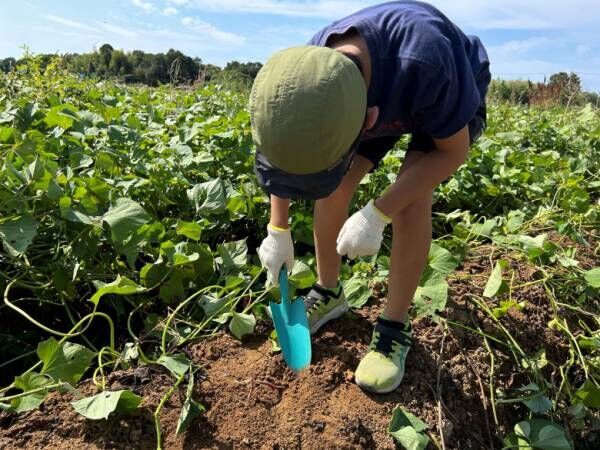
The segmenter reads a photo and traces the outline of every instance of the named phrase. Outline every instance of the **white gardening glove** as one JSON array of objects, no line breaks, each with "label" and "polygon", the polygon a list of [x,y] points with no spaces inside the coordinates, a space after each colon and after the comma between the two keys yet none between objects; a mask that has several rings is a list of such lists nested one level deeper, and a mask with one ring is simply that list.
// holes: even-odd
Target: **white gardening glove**
[{"label": "white gardening glove", "polygon": [[383,238],[384,227],[392,221],[379,210],[375,206],[372,199],[367,205],[347,219],[340,232],[337,239],[337,253],[342,256],[346,255],[351,259],[361,256],[369,256],[377,253],[381,245]]},{"label": "white gardening glove", "polygon": [[267,270],[267,282],[274,286],[278,286],[279,273],[283,264],[286,264],[288,272],[291,271],[294,263],[294,249],[290,230],[276,227],[269,224],[267,228],[268,233],[267,237],[263,240],[258,250],[258,255],[262,264]]}]

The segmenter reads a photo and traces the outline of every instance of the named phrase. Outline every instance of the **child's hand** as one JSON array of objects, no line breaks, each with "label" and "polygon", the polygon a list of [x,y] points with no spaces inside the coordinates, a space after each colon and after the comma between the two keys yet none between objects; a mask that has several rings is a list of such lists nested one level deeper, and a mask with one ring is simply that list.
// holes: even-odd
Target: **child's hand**
[{"label": "child's hand", "polygon": [[347,219],[340,232],[337,239],[337,251],[341,256],[346,255],[351,259],[361,256],[368,256],[376,254],[380,248],[383,237],[383,233],[385,226],[392,221],[376,208],[372,199],[366,206]]},{"label": "child's hand", "polygon": [[268,236],[262,242],[258,252],[259,258],[262,264],[267,270],[267,279],[268,283],[274,286],[278,286],[278,278],[281,267],[286,264],[288,271],[291,271],[294,263],[294,252],[292,239],[290,230],[268,225]]}]

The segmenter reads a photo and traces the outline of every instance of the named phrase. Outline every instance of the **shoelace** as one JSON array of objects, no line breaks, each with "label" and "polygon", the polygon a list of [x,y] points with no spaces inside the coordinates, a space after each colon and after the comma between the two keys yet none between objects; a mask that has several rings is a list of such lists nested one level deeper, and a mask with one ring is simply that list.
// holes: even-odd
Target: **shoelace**
[{"label": "shoelace", "polygon": [[304,302],[306,310],[309,311],[317,304],[317,302],[325,300],[327,297],[336,295],[335,293],[327,289],[326,289],[315,283],[312,288],[310,292],[308,293],[304,299]]},{"label": "shoelace", "polygon": [[394,343],[405,346],[411,346],[412,340],[405,330],[399,330],[379,322],[375,325],[376,341],[373,349],[387,356],[394,353]]}]

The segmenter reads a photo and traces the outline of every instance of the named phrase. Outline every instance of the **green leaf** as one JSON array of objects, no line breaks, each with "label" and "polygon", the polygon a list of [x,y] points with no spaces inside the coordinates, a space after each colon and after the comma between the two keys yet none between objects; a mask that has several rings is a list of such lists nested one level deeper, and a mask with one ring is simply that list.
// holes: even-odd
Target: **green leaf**
[{"label": "green leaf", "polygon": [[0,142],[5,143],[14,143],[15,128],[5,127],[0,127]]},{"label": "green leaf", "polygon": [[403,427],[395,431],[389,433],[404,449],[409,450],[424,450],[427,446],[429,442],[429,437],[425,434],[417,432],[414,428],[408,427]]},{"label": "green leaf", "polygon": [[544,414],[552,408],[552,403],[548,397],[544,395],[541,395],[529,400],[524,400],[523,403],[533,412],[537,414]]},{"label": "green leaf", "polygon": [[576,267],[580,264],[579,263],[576,259],[569,257],[565,255],[557,255],[557,260],[562,266],[566,268],[572,267]]},{"label": "green leaf", "polygon": [[165,266],[160,264],[156,264],[146,263],[140,270],[140,282],[146,287],[154,287],[162,280],[165,275]]},{"label": "green leaf", "polygon": [[71,208],[61,209],[61,215],[69,221],[82,223],[88,225],[94,224],[94,219],[91,217],[85,214]]},{"label": "green leaf", "polygon": [[34,181],[40,179],[44,175],[45,171],[43,163],[37,155],[35,159],[28,167],[25,168],[24,173],[26,178],[28,182]]},{"label": "green leaf", "polygon": [[508,263],[503,260],[497,261],[484,289],[483,296],[490,298],[496,295],[499,291],[501,287],[503,282],[502,275],[503,268],[507,267]]},{"label": "green leaf", "polygon": [[175,355],[162,355],[158,358],[157,363],[168,369],[172,373],[174,377],[178,377],[184,374],[190,367],[190,362],[188,358],[183,354],[177,354]]},{"label": "green leaf", "polygon": [[176,434],[180,434],[186,431],[187,426],[192,419],[202,413],[205,409],[203,405],[193,399],[194,374],[190,372],[189,380],[186,392],[186,397],[177,423]]},{"label": "green leaf", "polygon": [[112,235],[113,241],[120,244],[124,243],[128,236],[139,227],[149,221],[150,217],[142,207],[134,201],[128,198],[119,198],[111,208],[102,216],[102,220],[106,222],[110,227]]},{"label": "green leaf", "polygon": [[211,295],[203,295],[199,301],[199,304],[202,309],[207,317],[211,317],[215,315],[223,312],[222,310],[225,306],[233,297],[236,292],[234,291],[222,297],[215,297]]},{"label": "green leaf", "polygon": [[177,224],[176,231],[177,235],[182,235],[188,238],[196,241],[200,240],[202,228],[198,223],[194,222],[188,222],[180,220]]},{"label": "green leaf", "polygon": [[417,317],[436,316],[438,311],[441,311],[445,307],[447,299],[448,285],[446,281],[440,276],[433,276],[427,280],[423,286],[420,286],[416,289],[413,302],[413,314]]},{"label": "green leaf", "polygon": [[247,247],[246,240],[244,239],[239,241],[227,242],[217,246],[217,251],[220,256],[221,267],[223,268],[225,273],[235,271],[237,272],[245,266],[247,261]]},{"label": "green leaf", "polygon": [[368,285],[368,279],[357,274],[348,280],[346,280],[342,283],[344,292],[349,305],[353,308],[361,308],[369,299],[372,295],[372,290]]},{"label": "green leaf", "polygon": [[269,337],[272,347],[271,351],[274,353],[279,352],[282,350],[278,341],[277,333],[275,329],[273,329],[270,334]]},{"label": "green leaf", "polygon": [[600,267],[598,267],[584,272],[584,277],[587,282],[591,287],[596,288],[600,288]]},{"label": "green leaf", "polygon": [[522,211],[518,210],[510,211],[508,215],[506,226],[508,233],[514,233],[519,229],[523,223],[525,215]]},{"label": "green leaf", "polygon": [[74,343],[68,342],[60,343],[52,337],[39,343],[37,349],[37,353],[40,359],[43,363],[41,373],[51,377],[57,381],[64,381],[74,385],[79,381],[89,366],[95,354],[84,346]]},{"label": "green leaf", "polygon": [[495,227],[498,225],[496,219],[488,219],[481,223],[474,223],[471,227],[471,232],[476,235],[490,236]]},{"label": "green leaf", "polygon": [[254,315],[242,313],[232,312],[233,316],[229,324],[229,328],[232,334],[241,340],[245,335],[253,333],[256,322]]},{"label": "green leaf", "polygon": [[174,269],[171,273],[168,279],[162,283],[159,293],[159,297],[167,303],[175,302],[183,300],[185,297],[186,281],[187,277],[185,273],[178,269]]},{"label": "green leaf", "polygon": [[[531,383],[518,389],[519,391],[524,392],[531,398],[526,400],[521,401],[533,412],[537,414],[544,414],[552,408],[552,403],[549,398],[541,393],[539,386],[535,383]],[[545,359],[545,352],[544,357]]]},{"label": "green leaf", "polygon": [[309,287],[313,285],[317,278],[308,265],[299,260],[295,262],[288,280],[298,289],[304,289]]},{"label": "green leaf", "polygon": [[204,244],[188,243],[188,251],[192,251],[198,254],[199,256],[198,260],[194,262],[195,275],[204,283],[208,282],[214,274],[215,270],[214,265],[214,259],[213,254],[208,244]]},{"label": "green leaf", "polygon": [[429,442],[428,436],[423,432],[427,429],[427,425],[421,420],[412,414],[404,410],[399,406],[395,407],[391,420],[388,427],[388,432],[404,449],[411,450],[424,450],[427,446]]},{"label": "green leaf", "polygon": [[518,311],[521,311],[525,306],[526,302],[517,302],[513,300],[504,300],[499,302],[501,306],[492,308],[493,317],[500,318],[505,316],[511,308],[513,308]]},{"label": "green leaf", "polygon": [[428,428],[427,424],[417,417],[411,413],[402,409],[399,405],[394,408],[392,418],[389,425],[389,430],[392,431],[400,427],[407,426],[413,427],[418,432],[424,431]]},{"label": "green leaf", "polygon": [[93,396],[71,402],[71,404],[78,413],[91,420],[107,419],[110,414],[114,412],[128,414],[137,408],[143,398],[128,390],[120,390],[118,391],[105,391]]},{"label": "green leaf", "polygon": [[6,251],[12,256],[16,257],[26,252],[29,246],[37,234],[38,223],[31,215],[22,215],[22,216],[10,218],[0,223],[0,238]]},{"label": "green leaf", "polygon": [[126,277],[122,277],[118,275],[116,280],[107,284],[97,281],[95,283],[98,289],[94,295],[90,299],[91,303],[97,304],[102,296],[107,294],[128,295],[144,292],[146,289]]},{"label": "green leaf", "polygon": [[600,389],[595,385],[588,379],[583,384],[575,393],[575,397],[581,400],[585,406],[587,406],[591,408],[600,409]]},{"label": "green leaf", "polygon": [[600,337],[589,337],[582,335],[580,335],[577,339],[577,341],[580,347],[584,349],[588,349],[593,350],[600,349]]},{"label": "green leaf", "polygon": [[193,202],[197,213],[203,216],[208,216],[221,213],[226,209],[227,203],[226,193],[223,181],[219,177],[208,182],[197,184],[187,191],[188,199]]},{"label": "green leaf", "polygon": [[70,105],[60,105],[50,109],[46,114],[44,120],[48,127],[53,127],[57,126],[64,129],[68,129],[73,125],[74,119],[78,119],[75,106]]},{"label": "green leaf", "polygon": [[[14,382],[15,387],[25,392],[43,387],[52,383],[52,381],[47,377],[41,374],[34,372],[31,372],[15,377]],[[10,410],[17,413],[29,411],[37,408],[44,400],[47,394],[47,389],[39,392],[31,394],[12,400]]]},{"label": "green leaf", "polygon": [[522,245],[525,250],[533,248],[542,249],[547,236],[548,235],[544,233],[539,235],[534,238],[526,235],[519,235],[518,240]]},{"label": "green leaf", "polygon": [[442,247],[432,242],[430,249],[428,260],[428,264],[433,270],[442,274],[448,274],[452,272],[456,267],[457,263],[455,259],[449,251]]},{"label": "green leaf", "polygon": [[[188,253],[188,242],[180,242],[176,244],[169,240],[161,243],[160,250],[161,255],[165,255],[170,263],[174,266],[179,266],[191,263],[197,261],[200,256],[198,253]],[[160,259],[157,263],[161,263]]]},{"label": "green leaf", "polygon": [[548,420],[542,419],[535,419],[527,421],[522,421],[515,425],[514,430],[517,437],[524,438],[534,449],[547,450],[571,450],[572,448],[563,428],[559,425]]}]

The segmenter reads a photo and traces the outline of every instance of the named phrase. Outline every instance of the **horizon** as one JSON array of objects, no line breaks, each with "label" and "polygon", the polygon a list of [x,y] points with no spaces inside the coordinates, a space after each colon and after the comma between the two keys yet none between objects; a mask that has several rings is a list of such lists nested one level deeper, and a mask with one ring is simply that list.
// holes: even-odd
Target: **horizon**
[{"label": "horizon", "polygon": [[[222,0],[216,3],[205,0],[111,0],[83,5],[72,0],[53,4],[48,0],[35,0],[12,5],[0,18],[0,58],[22,56],[24,45],[36,54],[88,53],[106,43],[125,52],[140,50],[151,53],[165,53],[171,48],[201,59],[203,63],[223,66],[231,61],[264,63],[269,55],[282,48],[305,44],[314,33],[329,23],[364,7],[382,2],[359,0],[344,1],[338,0],[282,1],[276,0]],[[568,5],[554,0],[546,2],[536,0],[523,4],[515,0],[506,0],[489,4],[464,0],[442,0],[430,2],[444,13],[466,33],[480,36],[490,56],[493,79],[518,79],[541,81],[558,72],[574,72],[580,76],[583,90],[600,92],[600,45],[596,31],[600,25],[600,3],[589,0],[573,0]],[[583,16],[574,11],[587,11]]]}]

